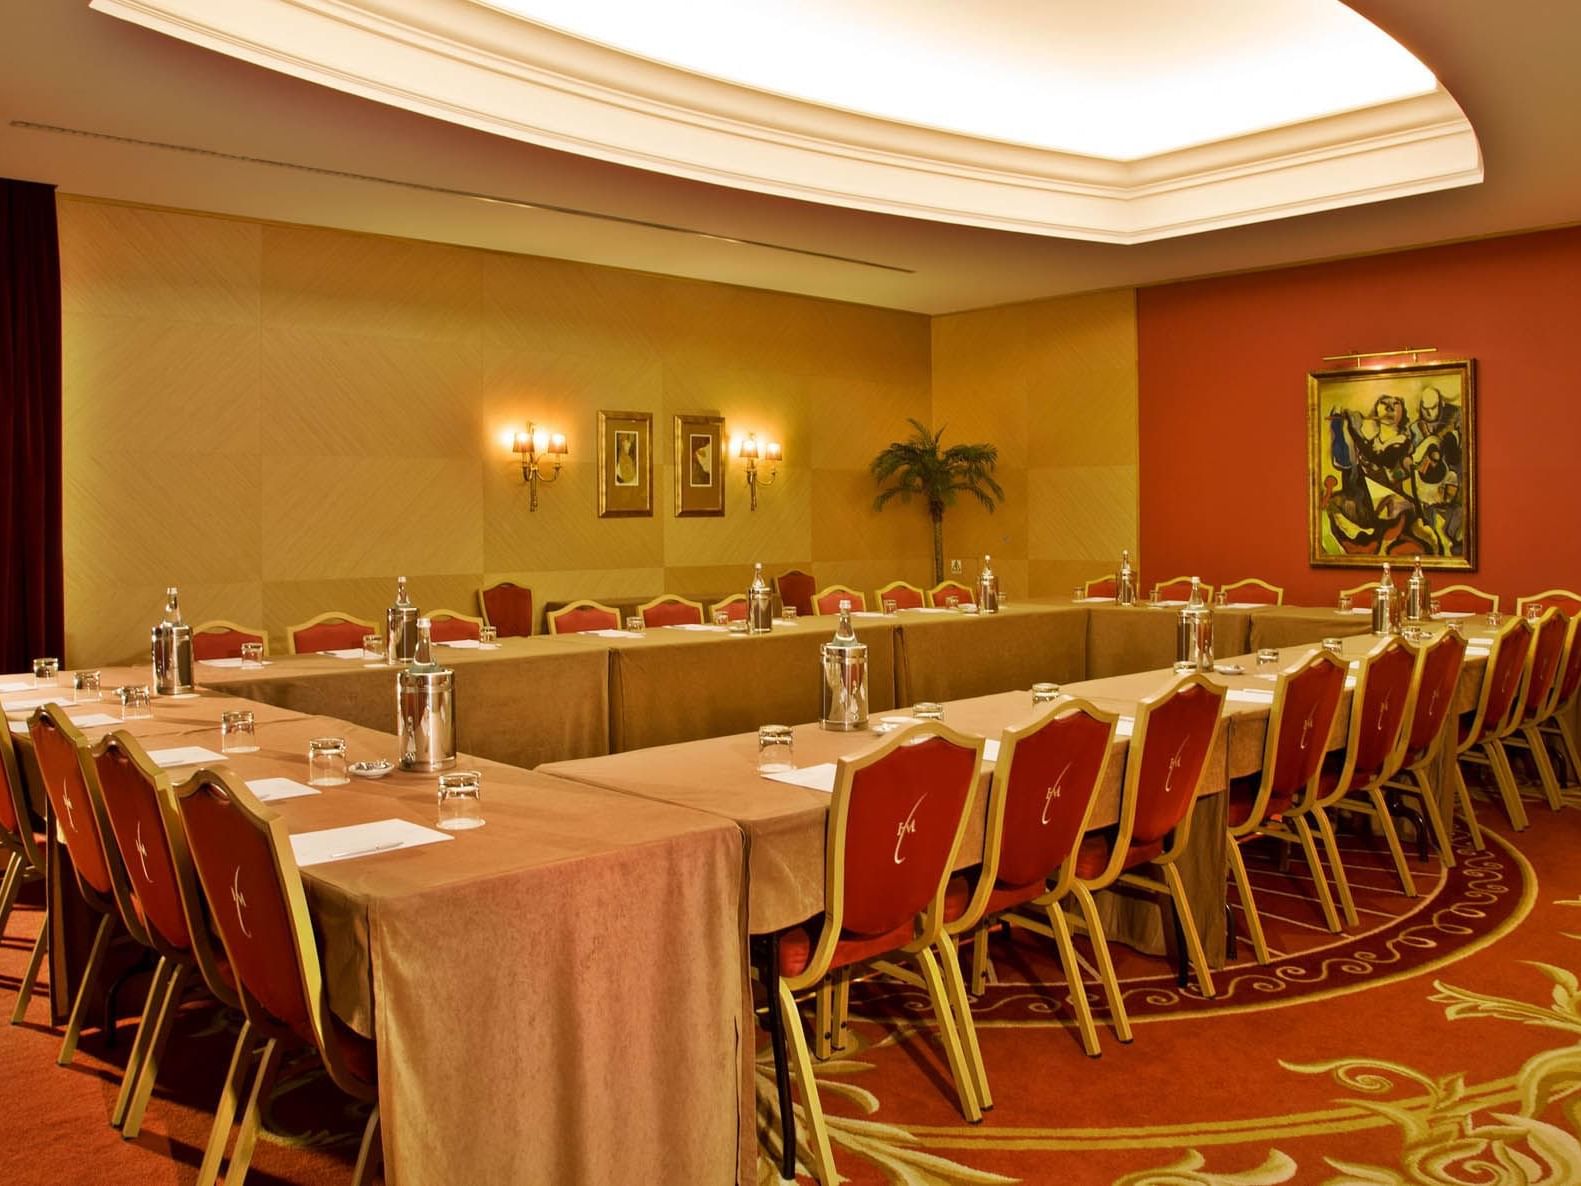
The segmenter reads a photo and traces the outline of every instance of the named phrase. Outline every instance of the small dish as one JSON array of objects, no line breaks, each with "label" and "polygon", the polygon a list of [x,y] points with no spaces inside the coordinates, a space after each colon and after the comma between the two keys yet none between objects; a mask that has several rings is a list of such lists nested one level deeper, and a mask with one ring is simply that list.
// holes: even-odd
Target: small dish
[{"label": "small dish", "polygon": [[363,778],[374,779],[382,778],[392,773],[395,768],[393,763],[385,759],[375,759],[353,762],[347,765],[347,769],[352,775]]},{"label": "small dish", "polygon": [[870,731],[881,734],[891,732],[913,723],[914,718],[908,717],[891,716],[878,718],[870,723],[869,727]]},{"label": "small dish", "polygon": [[1244,674],[1244,667],[1239,664],[1231,664],[1225,663],[1215,665],[1213,670],[1217,673],[1227,675],[1237,675]]}]

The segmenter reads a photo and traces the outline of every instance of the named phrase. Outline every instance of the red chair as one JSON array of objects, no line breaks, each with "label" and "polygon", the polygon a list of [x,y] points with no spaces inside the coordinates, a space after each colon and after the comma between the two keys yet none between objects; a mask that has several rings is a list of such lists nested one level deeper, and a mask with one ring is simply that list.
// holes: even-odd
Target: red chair
[{"label": "red chair", "polygon": [[[1138,704],[1121,793],[1120,818],[1115,825],[1086,833],[1078,852],[1076,873],[1090,893],[1119,884],[1171,899],[1181,939],[1204,996],[1215,996],[1211,974],[1176,862],[1189,844],[1194,805],[1218,731],[1225,689],[1196,673],[1182,677],[1161,693]],[[1162,881],[1140,871],[1156,866]]]},{"label": "red chair", "polygon": [[1570,633],[1570,625],[1564,614],[1554,606],[1542,612],[1534,624],[1534,639],[1527,662],[1521,690],[1511,716],[1509,725],[1499,738],[1499,745],[1525,747],[1533,760],[1546,801],[1552,810],[1560,810],[1564,804],[1557,775],[1539,731],[1539,723],[1548,717],[1559,681],[1561,664],[1566,661],[1566,646]]},{"label": "red chair", "polygon": [[1465,613],[1495,613],[1499,611],[1500,597],[1475,588],[1468,584],[1455,584],[1433,591],[1431,596],[1438,604],[1440,612]]},{"label": "red chair", "polygon": [[[1328,808],[1359,811],[1372,816],[1387,842],[1405,896],[1416,897],[1415,886],[1381,788],[1400,769],[1400,746],[1417,668],[1417,654],[1397,637],[1384,638],[1360,660],[1351,705],[1345,750],[1328,754],[1320,774],[1317,799],[1302,812],[1316,823],[1327,852],[1346,925],[1356,926],[1358,917]],[[1327,886],[1319,870],[1314,869],[1318,897],[1334,930],[1333,903],[1327,900]]]},{"label": "red chair", "polygon": [[657,598],[637,607],[645,625],[649,627],[659,627],[677,625],[703,624],[705,611],[702,603],[675,596],[666,595]]},{"label": "red chair", "polygon": [[[9,727],[0,729],[0,812],[0,848],[7,856],[6,871],[0,885],[0,935],[4,930],[19,891],[24,884],[45,878],[46,872],[45,854],[47,843],[43,822],[37,818],[27,796]],[[47,906],[19,990],[12,1017],[12,1024],[19,1024],[24,1018],[48,944],[49,917]]]},{"label": "red chair", "polygon": [[328,1008],[316,942],[301,879],[284,821],[257,801],[243,783],[224,770],[201,769],[173,792],[197,879],[238,988],[244,1014],[255,1032],[267,1039],[226,1176],[227,1182],[240,1182],[246,1175],[259,1125],[261,1102],[268,1099],[286,1049],[316,1049],[331,1080],[346,1093],[374,1105],[364,1132],[353,1180],[354,1186],[363,1182],[379,1160],[376,1045],[343,1025]]},{"label": "red chair", "polygon": [[864,754],[839,759],[826,830],[824,910],[803,924],[754,941],[754,961],[766,990],[784,1136],[783,1177],[794,1177],[795,1144],[785,1045],[789,1037],[795,1073],[812,1136],[813,1171],[823,1186],[837,1182],[826,1125],[794,993],[818,987],[832,974],[846,980],[856,967],[891,960],[915,961],[921,976],[911,976],[885,962],[883,968],[928,991],[964,1117],[977,1123],[981,1114],[935,951],[942,930],[946,881],[963,834],[979,775],[984,740],[966,737],[941,724],[921,723],[899,732]]},{"label": "red chair", "polygon": [[262,643],[266,655],[268,651],[267,633],[261,628],[254,628],[223,620],[212,620],[195,626],[192,631],[193,655],[197,661],[241,657],[243,643]]},{"label": "red chair", "polygon": [[[189,912],[182,884],[193,876],[183,844],[170,838],[168,818],[161,807],[160,789],[169,783],[130,734],[118,731],[103,739],[87,753],[91,768],[85,782],[101,833],[112,837],[119,859],[111,862],[112,877],[123,884],[116,899],[137,901],[151,945],[160,957],[112,1119],[127,1140],[137,1137],[175,1016],[192,973],[196,971],[215,999],[233,1008],[240,1007],[236,991],[201,911]],[[198,1182],[212,1185],[240,1087],[233,1082],[220,1104],[219,1149],[209,1149]],[[233,1063],[251,1049],[247,1033],[238,1040]]]},{"label": "red chair", "polygon": [[533,599],[532,590],[509,581],[504,581],[479,589],[478,598],[483,620],[496,628],[498,637],[530,637],[534,631]]},{"label": "red chair", "polygon": [[[1452,867],[1456,864],[1451,837],[1439,806],[1439,790],[1434,784],[1443,759],[1444,728],[1454,705],[1466,650],[1465,639],[1458,631],[1445,631],[1422,647],[1408,713],[1404,741],[1396,773],[1384,782],[1385,789],[1393,794],[1417,799],[1445,867]],[[1474,847],[1480,850],[1484,845],[1468,799],[1460,803]]]},{"label": "red chair", "polygon": [[794,607],[800,615],[810,616],[815,612],[812,604],[816,583],[812,575],[796,570],[790,570],[775,577],[775,587],[782,607],[787,606]]},{"label": "red chair", "polygon": [[1270,837],[1301,845],[1315,881],[1325,877],[1304,812],[1285,817],[1295,806],[1308,804],[1316,797],[1318,778],[1345,686],[1347,667],[1338,657],[1320,649],[1300,664],[1279,672],[1268,722],[1260,773],[1230,779],[1227,807],[1228,849],[1230,867],[1258,964],[1269,964],[1270,956],[1246,866],[1240,850],[1243,844],[1256,838]]},{"label": "red chair", "polygon": [[746,621],[748,617],[748,602],[745,594],[736,594],[714,603],[710,606],[710,616],[721,611],[726,612],[729,621]]},{"label": "red chair", "polygon": [[1113,574],[1086,581],[1083,587],[1085,596],[1089,598],[1115,598],[1117,594],[1117,582]]},{"label": "red chair", "polygon": [[1573,778],[1581,778],[1581,758],[1572,724],[1572,711],[1581,682],[1581,643],[1578,639],[1578,630],[1581,626],[1581,614],[1571,618],[1565,646],[1565,655],[1556,684],[1555,693],[1547,713],[1536,722],[1539,736],[1556,738],[1569,766],[1569,775]]},{"label": "red chair", "polygon": [[851,611],[866,612],[865,595],[844,585],[831,585],[818,592],[813,601],[815,613],[821,615],[831,615],[839,613],[839,605],[841,601],[849,602]]},{"label": "red chair", "polygon": [[545,615],[549,634],[554,635],[617,629],[622,625],[619,612],[615,608],[589,600],[578,600]]},{"label": "red chair", "polygon": [[930,605],[941,608],[946,606],[948,597],[956,596],[959,605],[975,604],[973,589],[957,581],[945,581],[928,590],[927,596]]},{"label": "red chair", "polygon": [[152,946],[143,923],[142,909],[121,870],[114,869],[114,859],[94,808],[85,777],[86,740],[57,705],[45,705],[28,719],[38,769],[60,838],[66,847],[82,899],[100,918],[74,999],[57,1064],[65,1067],[73,1060],[89,1000],[97,991],[100,971],[117,922],[142,947]]},{"label": "red chair", "polygon": [[1221,589],[1228,604],[1283,605],[1284,589],[1257,578],[1245,578],[1239,581],[1224,585]]},{"label": "red chair", "polygon": [[881,609],[885,600],[894,600],[897,609],[911,609],[922,608],[925,604],[924,592],[919,588],[904,581],[895,581],[875,591],[875,604]]},{"label": "red chair", "polygon": [[[1076,879],[1076,854],[1086,832],[1097,793],[1106,783],[1118,717],[1081,700],[1063,700],[1026,726],[1003,732],[989,796],[982,864],[951,877],[946,893],[945,932],[939,946],[946,976],[960,977],[953,939],[973,938],[973,993],[982,994],[988,979],[990,935],[998,918],[1053,939],[1059,952],[1084,1048],[1089,1057],[1101,1052],[1071,934],[1063,903],[1073,896],[1081,906],[1084,924],[1098,958],[1115,1028],[1122,1041],[1130,1041],[1129,1024],[1108,952],[1106,936],[1091,896]],[[979,1100],[985,1109],[992,1103],[974,1029],[967,1028],[968,1053],[974,1069]]]},{"label": "red chair", "polygon": [[430,620],[430,638],[432,642],[449,642],[480,639],[480,629],[484,624],[483,619],[446,609],[436,609],[423,614]]},{"label": "red chair", "polygon": [[[1190,595],[1193,577],[1184,576],[1170,579],[1155,585],[1153,591],[1158,601],[1186,601]],[[1199,586],[1204,602],[1212,603],[1213,598],[1213,586],[1199,582]]]},{"label": "red chair", "polygon": [[1378,582],[1376,578],[1351,588],[1341,590],[1341,595],[1350,597],[1354,609],[1371,609],[1373,598]]},{"label": "red chair", "polygon": [[327,651],[361,649],[365,635],[383,632],[373,622],[335,611],[317,615],[306,622],[288,628],[287,634],[290,653],[297,654],[319,653]]},{"label": "red chair", "polygon": [[1497,740],[1511,725],[1512,711],[1518,699],[1533,638],[1531,626],[1522,618],[1511,618],[1497,630],[1487,659],[1477,706],[1459,717],[1454,736],[1454,760],[1450,765],[1451,776],[1456,780],[1456,801],[1469,803],[1469,795],[1459,763],[1466,761],[1488,766],[1492,771],[1510,823],[1518,830],[1526,828],[1528,822],[1506,753]]},{"label": "red chair", "polygon": [[1534,595],[1517,598],[1515,613],[1524,617],[1527,605],[1534,603],[1559,608],[1569,618],[1574,619],[1581,615],[1581,593],[1563,589],[1552,589]]}]

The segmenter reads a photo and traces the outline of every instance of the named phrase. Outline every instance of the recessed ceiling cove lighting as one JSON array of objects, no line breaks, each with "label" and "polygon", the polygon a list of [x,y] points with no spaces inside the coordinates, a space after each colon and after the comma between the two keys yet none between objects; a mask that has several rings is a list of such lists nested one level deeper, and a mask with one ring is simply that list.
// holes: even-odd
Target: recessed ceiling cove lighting
[{"label": "recessed ceiling cove lighting", "polygon": [[933,129],[1056,151],[1127,161],[1434,92],[1437,80],[1411,53],[1338,0],[912,0],[694,0],[661,5],[645,0],[490,0],[493,6],[592,42],[702,75],[803,101]]}]

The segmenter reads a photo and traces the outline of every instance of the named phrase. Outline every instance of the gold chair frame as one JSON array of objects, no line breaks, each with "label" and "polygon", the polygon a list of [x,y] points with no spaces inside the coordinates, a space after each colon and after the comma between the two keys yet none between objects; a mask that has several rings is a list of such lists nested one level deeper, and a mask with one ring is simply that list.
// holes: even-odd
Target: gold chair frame
[{"label": "gold chair frame", "polygon": [[1565,645],[1551,700],[1544,713],[1533,723],[1538,738],[1556,737],[1569,765],[1571,774],[1581,778],[1581,753],[1569,714],[1570,707],[1576,697],[1574,691],[1569,700],[1563,699],[1563,685],[1566,673],[1574,658],[1575,649],[1581,646],[1581,613],[1570,619]]},{"label": "gold chair frame", "polygon": [[925,607],[935,607],[935,595],[949,588],[957,588],[963,591],[964,595],[963,603],[975,604],[975,592],[972,586],[960,579],[950,578],[937,584],[925,591],[924,600]]},{"label": "gold chair frame", "polygon": [[[1506,730],[1497,739],[1501,747],[1515,746],[1526,749],[1532,758],[1544,797],[1551,810],[1558,811],[1563,807],[1563,795],[1552,760],[1541,735],[1540,725],[1554,713],[1568,658],[1568,647],[1573,643],[1576,622],[1567,620],[1558,606],[1550,606],[1531,624],[1533,636],[1527,657],[1520,690]],[[1549,685],[1542,693],[1540,704],[1528,705],[1532,682],[1536,677],[1537,653],[1544,633],[1557,620],[1563,633]],[[1528,708],[1532,709],[1531,718],[1526,717]]]},{"label": "gold chair frame", "polygon": [[[532,590],[530,586],[523,585],[511,580],[502,580],[486,585],[480,585],[475,592],[479,613],[479,617],[484,625],[495,625],[489,620],[485,595],[488,591],[505,586],[526,591],[531,594]],[[529,637],[534,632],[535,622],[529,621]]]},{"label": "gold chair frame", "polygon": [[582,610],[597,610],[611,614],[614,619],[613,628],[618,629],[622,627],[622,616],[617,608],[589,599],[580,599],[569,603],[557,610],[546,612],[545,619],[548,635],[559,635],[558,625],[559,619],[570,613]]},{"label": "gold chair frame", "polygon": [[265,628],[246,625],[223,619],[213,619],[194,626],[192,632],[194,637],[207,633],[217,633],[227,631],[236,632],[257,636],[262,644],[264,654],[269,655],[269,635]]},{"label": "gold chair frame", "polygon": [[1498,613],[1501,602],[1500,595],[1485,591],[1469,584],[1453,584],[1432,591],[1431,596],[1436,599],[1447,593],[1466,593],[1482,598],[1488,599],[1491,604],[1489,609],[1474,612],[1489,612]]},{"label": "gold chair frame", "polygon": [[684,605],[696,609],[698,616],[698,623],[707,624],[709,619],[709,615],[704,603],[677,595],[669,594],[663,594],[648,601],[636,607],[636,613],[643,618],[645,624],[648,610],[657,608],[663,605],[674,604]]},{"label": "gold chair frame", "polygon": [[[1083,590],[1085,596],[1092,596],[1092,590],[1094,586],[1102,584],[1106,582],[1111,583],[1115,583],[1117,578],[1112,573],[1089,579],[1083,582]],[[1118,594],[1111,594],[1112,597]]]},{"label": "gold chair frame", "polygon": [[[1402,761],[1394,773],[1382,782],[1383,789],[1410,795],[1419,801],[1445,868],[1453,868],[1456,863],[1450,831],[1440,806],[1441,790],[1434,785],[1437,771],[1442,769],[1448,737],[1457,719],[1453,704],[1448,707],[1438,736],[1414,764],[1404,765],[1403,760],[1423,689],[1422,684],[1429,661],[1438,648],[1456,645],[1454,640],[1459,640],[1461,656],[1456,675],[1463,669],[1465,655],[1464,638],[1457,633],[1446,630],[1421,645],[1418,670],[1415,676],[1399,751]],[[1460,810],[1468,817],[1468,829],[1475,849],[1485,849],[1469,798],[1459,801]],[[1466,794],[1463,786],[1450,793]]]},{"label": "gold chair frame", "polygon": [[1250,577],[1220,586],[1220,591],[1224,593],[1227,603],[1236,601],[1235,591],[1249,586],[1261,588],[1273,593],[1275,598],[1272,604],[1282,607],[1285,589],[1255,577]]},{"label": "gold chair frame", "polygon": [[342,622],[361,626],[369,633],[378,633],[382,629],[373,621],[363,619],[354,615],[338,611],[329,611],[315,616],[306,621],[287,627],[286,634],[289,654],[297,654],[296,634],[300,631],[317,625]]},{"label": "gold chair frame", "polygon": [[[34,813],[27,797],[12,736],[5,721],[0,722],[0,775],[7,784],[4,789],[18,822],[15,841],[7,835],[0,845],[8,855],[4,879],[0,883],[0,935],[4,930],[22,885],[46,877],[46,855],[37,847],[32,827]],[[20,982],[11,1020],[13,1025],[20,1024],[25,1017],[48,946],[50,916],[47,897],[41,924],[23,977]]]},{"label": "gold chair frame", "polygon": [[[1454,737],[1449,768],[1455,783],[1455,801],[1464,805],[1473,835],[1480,841],[1480,829],[1476,822],[1468,788],[1459,764],[1463,760],[1488,766],[1494,775],[1504,807],[1513,827],[1522,831],[1528,824],[1513,772],[1503,747],[1497,744],[1498,735],[1508,729],[1522,698],[1521,690],[1517,689],[1504,719],[1494,723],[1488,737],[1476,740],[1486,727],[1493,690],[1491,678],[1503,649],[1519,631],[1531,632],[1531,628],[1523,618],[1511,617],[1496,630],[1487,658],[1477,704],[1465,743]],[[1519,673],[1523,683],[1536,639],[1528,639],[1528,656]],[[1483,748],[1481,753],[1474,752],[1479,745]]]},{"label": "gold chair frame", "polygon": [[[1120,816],[1109,864],[1096,878],[1076,880],[1087,894],[1119,884],[1158,896],[1167,894],[1172,901],[1200,989],[1211,1000],[1217,993],[1180,873],[1174,866],[1190,842],[1196,801],[1211,762],[1212,753],[1225,727],[1223,705],[1227,690],[1200,673],[1186,674],[1155,695],[1137,702],[1120,797]],[[1147,728],[1153,711],[1190,686],[1204,686],[1219,701],[1218,714],[1197,781],[1190,789],[1191,805],[1169,837],[1162,852],[1149,863],[1161,869],[1162,880],[1131,871],[1121,872],[1133,836],[1142,762],[1134,760],[1145,751]],[[1106,960],[1108,950],[1094,945],[1095,953],[1101,950]],[[1113,976],[1112,967],[1104,977]]]},{"label": "gold chair frame", "polygon": [[921,605],[926,606],[928,603],[925,591],[920,587],[903,580],[895,580],[875,590],[875,606],[882,611],[884,599],[895,591],[901,589],[909,590],[915,593]]},{"label": "gold chair frame", "polygon": [[708,620],[711,625],[713,614],[737,603],[746,604],[748,600],[745,594],[736,593],[712,603],[708,606]]},{"label": "gold chair frame", "polygon": [[1351,597],[1356,608],[1364,608],[1355,603],[1355,599],[1364,594],[1368,595],[1367,607],[1370,608],[1371,602],[1371,596],[1375,591],[1379,582],[1375,579],[1361,583],[1353,587],[1340,590],[1340,595]]},{"label": "gold chair frame", "polygon": [[445,608],[440,608],[423,612],[421,616],[428,619],[431,623],[443,620],[461,621],[473,624],[480,629],[487,624],[484,618]]},{"label": "gold chair frame", "polygon": [[[349,1071],[342,1060],[337,1042],[329,1037],[332,1027],[317,946],[301,876],[283,819],[260,802],[240,779],[224,768],[203,767],[176,787],[168,788],[168,802],[180,824],[180,801],[209,788],[221,791],[250,826],[266,835],[291,922],[291,934],[301,988],[309,1005],[308,1020],[319,1054],[330,1079],[345,1093],[373,1105],[361,1141],[352,1181],[354,1186],[367,1182],[383,1154],[379,1143],[380,1115],[376,1086],[365,1084]],[[261,1112],[281,1068],[282,1042],[299,1043],[299,1037],[279,1024],[238,980],[238,993],[245,1016],[255,1036],[265,1040],[235,1146],[226,1169],[226,1182],[245,1180],[260,1126]],[[196,886],[198,894],[206,899],[206,892]],[[232,1080],[227,1078],[226,1091],[230,1091]]]},{"label": "gold chair frame", "polygon": [[[1194,578],[1191,574],[1157,582],[1151,587],[1154,594],[1161,600],[1165,600],[1162,592],[1166,587],[1179,584],[1183,584],[1186,588],[1186,595],[1180,598],[1172,598],[1168,600],[1186,600],[1189,596],[1190,585]],[[1211,603],[1214,595],[1214,586],[1198,579],[1204,600]]]},{"label": "gold chair frame", "polygon": [[[841,584],[832,584],[817,591],[812,598],[813,607],[816,612],[823,613],[820,603],[823,598],[831,594],[844,594],[852,603],[852,612],[865,612],[867,608],[866,597],[863,592]],[[837,605],[834,612],[838,612]]]},{"label": "gold chair frame", "polygon": [[1566,589],[1554,588],[1532,595],[1517,598],[1515,608],[1516,615],[1524,617],[1526,606],[1532,603],[1540,603],[1544,604],[1557,600],[1571,603],[1570,607],[1560,606],[1571,617],[1581,617],[1581,593]]}]

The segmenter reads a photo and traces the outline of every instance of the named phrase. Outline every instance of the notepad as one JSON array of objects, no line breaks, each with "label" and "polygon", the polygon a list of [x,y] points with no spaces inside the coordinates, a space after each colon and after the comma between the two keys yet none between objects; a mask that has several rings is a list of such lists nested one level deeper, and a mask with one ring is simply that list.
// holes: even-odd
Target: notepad
[{"label": "notepad", "polygon": [[983,761],[989,763],[996,762],[1000,751],[1001,745],[1000,739],[996,738],[990,738],[985,741],[983,753]]},{"label": "notepad", "polygon": [[601,629],[601,630],[581,632],[605,638],[639,638],[643,635],[637,632],[618,629]]},{"label": "notepad", "polygon": [[476,639],[467,638],[465,639],[458,639],[435,643],[436,645],[460,649],[476,649],[482,646],[480,640]]},{"label": "notepad", "polygon": [[1232,603],[1227,603],[1223,606],[1218,608],[1235,609],[1244,609],[1263,608],[1266,603],[1260,603],[1234,602]]},{"label": "notepad", "polygon": [[15,682],[0,684],[0,693],[8,693],[26,691],[30,690],[35,686],[29,682],[22,681],[20,682]]},{"label": "notepad", "polygon": [[361,659],[365,657],[366,653],[361,647],[322,651],[318,654],[343,659]]},{"label": "notepad", "polygon": [[200,664],[211,667],[232,669],[239,668],[252,668],[270,665],[268,660],[251,660],[238,657],[199,660]]},{"label": "notepad", "polygon": [[1131,738],[1134,727],[1134,717],[1126,716],[1120,716],[1117,722],[1116,733],[1116,738]]},{"label": "notepad", "polygon": [[453,835],[400,819],[387,819],[367,823],[293,834],[290,839],[298,867],[305,867],[453,840]]},{"label": "notepad", "polygon": [[686,631],[697,632],[728,633],[728,627],[724,626],[693,623],[675,623],[663,628]]},{"label": "notepad", "polygon": [[793,628],[799,627],[799,620],[795,620],[783,618],[775,618],[772,620],[774,625]]},{"label": "notepad", "polygon": [[1371,615],[1371,607],[1354,607],[1348,610],[1336,610],[1336,614],[1361,615]]},{"label": "notepad", "polygon": [[247,780],[246,784],[259,800],[266,803],[292,798],[317,795],[322,793],[317,789],[285,777],[268,777],[257,779]]},{"label": "notepad", "polygon": [[1270,690],[1254,688],[1235,688],[1228,691],[1226,699],[1232,702],[1265,705],[1271,705],[1274,699],[1274,692]]},{"label": "notepad", "polygon": [[851,616],[857,618],[881,618],[885,616],[883,613],[874,611],[853,611]]},{"label": "notepad", "polygon": [[74,724],[80,728],[90,728],[117,725],[121,723],[119,718],[103,712],[90,712],[79,714],[68,709],[67,714]]},{"label": "notepad", "polygon": [[832,793],[834,788],[836,769],[835,763],[822,763],[790,771],[765,774],[761,777],[790,785],[802,787],[810,790]]},{"label": "notepad", "polygon": [[1432,616],[1436,619],[1450,620],[1451,619],[1464,619],[1474,616],[1474,611],[1442,611]]},{"label": "notepad", "polygon": [[941,614],[954,612],[945,607],[915,607],[909,612],[937,614]]},{"label": "notepad", "polygon": [[226,759],[220,754],[200,746],[185,746],[149,751],[147,756],[155,765],[165,769],[181,767],[223,763]]},{"label": "notepad", "polygon": [[2,703],[7,710],[39,707],[51,703],[65,703],[69,701],[70,689],[56,689],[32,692],[31,694],[7,696]]},{"label": "notepad", "polygon": [[1083,603],[1114,603],[1115,597],[1102,597],[1092,596],[1090,597],[1084,597],[1077,600]]}]

